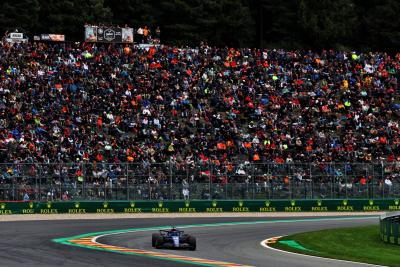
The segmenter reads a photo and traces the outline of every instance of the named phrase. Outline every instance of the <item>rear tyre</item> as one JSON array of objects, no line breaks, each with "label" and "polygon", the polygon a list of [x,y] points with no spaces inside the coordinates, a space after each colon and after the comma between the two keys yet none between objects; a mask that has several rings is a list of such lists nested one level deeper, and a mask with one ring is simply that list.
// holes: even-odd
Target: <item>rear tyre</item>
[{"label": "rear tyre", "polygon": [[156,245],[156,241],[161,235],[158,233],[153,233],[152,236],[152,247],[155,247]]},{"label": "rear tyre", "polygon": [[189,236],[188,238],[189,250],[193,251],[196,250],[196,238],[192,236]]},{"label": "rear tyre", "polygon": [[156,240],[155,243],[155,248],[159,249],[163,247],[164,241],[164,240],[163,236],[159,235]]}]

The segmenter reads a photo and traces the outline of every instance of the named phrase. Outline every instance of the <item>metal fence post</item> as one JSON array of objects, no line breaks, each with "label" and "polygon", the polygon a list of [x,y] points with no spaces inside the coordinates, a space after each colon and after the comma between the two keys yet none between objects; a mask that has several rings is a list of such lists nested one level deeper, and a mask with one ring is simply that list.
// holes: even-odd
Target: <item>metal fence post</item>
[{"label": "metal fence post", "polygon": [[270,182],[269,199],[273,199],[274,197],[274,183],[272,173],[270,170],[270,165],[271,164],[267,163],[267,171],[268,177],[270,181]]},{"label": "metal fence post", "polygon": [[[381,182],[383,181],[384,181],[384,172],[385,166],[383,162],[381,162],[381,167],[382,165],[381,172]],[[383,184],[381,183],[382,190],[381,189],[382,195],[383,200],[385,197],[385,187],[383,182]]]},{"label": "metal fence post", "polygon": [[330,197],[331,199],[335,197],[333,197],[334,191],[333,191],[334,189],[334,175],[335,171],[335,167],[334,163],[332,167],[332,163],[329,163],[330,167],[330,174],[329,174],[331,178],[330,179]]},{"label": "metal fence post", "polygon": [[313,200],[314,196],[314,183],[312,175],[312,164],[310,163],[308,163],[309,169],[309,176],[311,183],[311,197]]},{"label": "metal fence post", "polygon": [[[58,178],[60,185],[60,189],[59,187],[60,191],[59,190],[60,194],[60,200],[62,200],[63,192],[63,183],[61,181],[61,177],[60,179],[61,174],[61,172]],[[51,173],[54,173],[54,164],[49,165],[52,166],[51,171]],[[51,177],[52,179],[52,175],[48,175]]]},{"label": "metal fence post", "polygon": [[40,176],[36,176],[36,179],[39,179],[39,201],[43,200],[42,199],[41,184],[41,177]]},{"label": "metal fence post", "polygon": [[347,169],[347,162],[345,165],[345,171],[344,169],[345,173],[345,198],[348,199],[348,190],[347,186],[348,182]]},{"label": "metal fence post", "polygon": [[[38,190],[38,184],[37,177],[33,177],[33,178],[35,181],[35,192],[34,190],[35,193],[34,200],[37,200],[38,198],[38,192],[39,188]],[[32,179],[31,177],[30,179]]]},{"label": "metal fence post", "polygon": [[104,182],[104,201],[108,200],[107,199],[107,188],[106,184],[107,182],[106,177],[103,178],[104,180],[103,184]]},{"label": "metal fence post", "polygon": [[[186,164],[185,167],[186,172],[186,176],[185,178],[187,182],[188,186],[187,184],[188,187],[189,193],[189,200],[190,198],[190,189],[191,189],[190,185],[189,170],[189,165]],[[182,186],[182,191],[183,189],[183,184]],[[185,198],[185,196],[182,197]]]},{"label": "metal fence post", "polygon": [[367,198],[370,198],[369,185],[368,180],[369,174],[368,176],[369,172],[368,169],[368,165],[365,165],[365,171],[366,187],[367,187],[366,194]]},{"label": "metal fence post", "polygon": [[173,176],[173,171],[172,167],[173,167],[171,163],[170,164],[170,186],[169,190],[170,188],[169,192],[170,190],[169,199],[172,200],[173,198],[173,179],[174,181]]},{"label": "metal fence post", "polygon": [[209,171],[210,175],[209,176],[209,199],[210,201],[212,197],[211,194],[211,184],[212,186],[211,180],[212,174],[213,174],[210,162],[207,163],[208,165],[210,173]]},{"label": "metal fence post", "polygon": [[150,178],[151,176],[151,168],[149,168],[148,173],[148,180],[147,178],[148,182],[148,186],[149,196],[149,200],[153,199],[152,198],[152,190]]},{"label": "metal fence post", "polygon": [[289,187],[290,199],[293,199],[293,192],[292,181],[291,170],[290,172],[291,168],[291,163],[284,163],[285,165],[286,174],[288,178]]},{"label": "metal fence post", "polygon": [[375,164],[372,164],[372,177],[371,182],[372,184],[371,189],[372,187],[371,191],[372,189],[371,194],[371,198],[374,199],[374,190],[375,174]]},{"label": "metal fence post", "polygon": [[252,193],[252,198],[254,201],[255,197],[255,175],[256,171],[255,173],[256,167],[258,165],[254,164],[253,163],[253,167],[252,171],[253,169],[252,176],[252,183],[251,181],[252,185],[251,187]]},{"label": "metal fence post", "polygon": [[87,195],[86,188],[86,178],[85,163],[81,163],[82,171],[81,169],[82,175],[82,193],[83,199],[86,199]]},{"label": "metal fence post", "polygon": [[126,181],[125,185],[126,187],[126,199],[128,200],[130,199],[129,194],[129,186],[128,171],[128,163],[125,163],[125,177]]},{"label": "metal fence post", "polygon": [[15,177],[12,177],[12,200],[15,200]]}]

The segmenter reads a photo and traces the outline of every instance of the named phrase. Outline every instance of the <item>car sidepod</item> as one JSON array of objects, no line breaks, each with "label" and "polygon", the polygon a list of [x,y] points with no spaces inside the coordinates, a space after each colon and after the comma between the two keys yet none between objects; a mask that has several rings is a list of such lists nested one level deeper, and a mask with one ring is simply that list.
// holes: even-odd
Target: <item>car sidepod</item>
[{"label": "car sidepod", "polygon": [[180,237],[178,236],[172,236],[173,246],[177,248],[181,247],[180,246]]}]

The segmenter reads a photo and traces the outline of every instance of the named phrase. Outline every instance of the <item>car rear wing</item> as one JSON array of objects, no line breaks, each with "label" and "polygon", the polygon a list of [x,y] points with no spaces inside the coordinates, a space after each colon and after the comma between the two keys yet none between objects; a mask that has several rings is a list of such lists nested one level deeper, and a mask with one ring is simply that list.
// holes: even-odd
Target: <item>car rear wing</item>
[{"label": "car rear wing", "polygon": [[[160,230],[160,234],[165,235],[167,235],[173,231],[169,230]],[[179,233],[179,235],[181,235],[185,232],[181,230],[176,230],[174,231]]]}]

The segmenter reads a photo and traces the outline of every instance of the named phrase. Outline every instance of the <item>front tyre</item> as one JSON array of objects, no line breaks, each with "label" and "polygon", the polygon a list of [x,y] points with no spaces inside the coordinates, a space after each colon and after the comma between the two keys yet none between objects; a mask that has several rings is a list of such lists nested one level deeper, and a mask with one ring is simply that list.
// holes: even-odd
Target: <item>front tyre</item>
[{"label": "front tyre", "polygon": [[196,250],[196,238],[192,236],[189,236],[188,238],[189,250],[193,251]]}]

